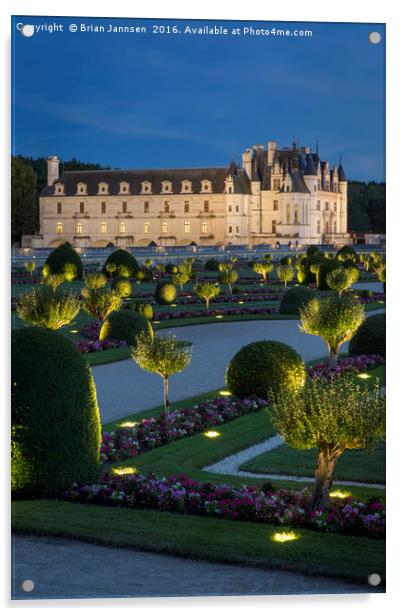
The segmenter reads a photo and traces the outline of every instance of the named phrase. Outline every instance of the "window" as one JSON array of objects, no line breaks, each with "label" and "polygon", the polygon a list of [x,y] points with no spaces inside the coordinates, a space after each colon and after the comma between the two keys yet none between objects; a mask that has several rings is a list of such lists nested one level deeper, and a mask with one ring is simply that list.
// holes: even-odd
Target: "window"
[{"label": "window", "polygon": [[329,209],[329,203],[327,202],[325,202],[325,210],[328,211]]},{"label": "window", "polygon": [[109,193],[108,192],[108,185],[106,182],[102,182],[98,184],[98,193],[105,194]]},{"label": "window", "polygon": [[288,184],[286,187],[286,192],[289,193],[290,192],[290,188]]},{"label": "window", "polygon": [[321,233],[321,221],[319,220],[317,220],[317,233]]},{"label": "window", "polygon": [[333,232],[336,233],[337,233],[337,223],[338,222],[334,221],[333,226]]},{"label": "window", "polygon": [[106,202],[102,202],[101,205],[101,213],[104,214],[106,213]]},{"label": "window", "polygon": [[276,234],[276,224],[277,224],[276,220],[272,220],[272,233],[275,234]]},{"label": "window", "polygon": [[120,193],[122,193],[124,194],[129,192],[129,184],[126,182],[120,182]]},{"label": "window", "polygon": [[166,181],[166,180],[162,182],[162,192],[166,193],[167,192],[172,192],[172,184],[170,181]]},{"label": "window", "polygon": [[209,201],[204,201],[204,213],[208,213],[209,211]]},{"label": "window", "polygon": [[236,233],[239,233],[239,226],[236,226]]},{"label": "window", "polygon": [[327,234],[330,232],[329,223],[327,220],[325,227],[325,230]]},{"label": "window", "polygon": [[208,232],[208,229],[207,224],[208,223],[204,222],[202,224],[202,232],[203,234]]},{"label": "window", "polygon": [[184,232],[185,234],[189,234],[190,232],[190,221],[185,221],[184,224]]},{"label": "window", "polygon": [[62,212],[62,204],[63,203],[59,202],[57,204],[57,214],[61,214]]},{"label": "window", "polygon": [[126,231],[126,229],[125,222],[120,222],[119,225],[119,233],[123,233],[123,235]]},{"label": "window", "polygon": [[144,203],[144,213],[149,213],[149,203],[150,202],[146,201]]},{"label": "window", "polygon": [[228,211],[231,212],[232,212],[232,205],[229,205],[228,207]]},{"label": "window", "polygon": [[233,189],[230,185],[228,188],[228,193],[231,194],[233,193]]},{"label": "window", "polygon": [[298,205],[295,205],[294,210],[294,223],[297,223],[298,221]]},{"label": "window", "polygon": [[87,191],[87,187],[85,183],[81,182],[77,184],[77,194],[86,194]]},{"label": "window", "polygon": [[63,223],[61,222],[57,222],[57,233],[60,234],[63,232]]},{"label": "window", "polygon": [[143,181],[141,184],[141,192],[144,193],[151,193],[152,188],[152,184],[148,181]]},{"label": "window", "polygon": [[185,180],[181,182],[181,192],[191,192],[192,188],[191,182],[187,180]]},{"label": "window", "polygon": [[164,204],[164,211],[165,213],[169,213],[170,205],[169,206],[169,201],[165,201]]},{"label": "window", "polygon": [[81,222],[77,222],[76,227],[76,234],[82,234],[82,230],[83,230],[82,224]]},{"label": "window", "polygon": [[165,221],[163,224],[162,222],[162,233],[167,233],[168,231],[168,225]]},{"label": "window", "polygon": [[279,202],[276,200],[274,200],[273,205],[273,210],[275,211],[279,210]]},{"label": "window", "polygon": [[85,204],[84,202],[80,202],[80,212],[82,215],[85,211]]},{"label": "window", "polygon": [[240,206],[236,205],[236,212],[239,212],[239,207]]},{"label": "window", "polygon": [[280,189],[280,179],[274,179],[273,182],[273,190],[275,191],[279,191]]},{"label": "window", "polygon": [[318,200],[316,206],[316,210],[319,211],[320,211],[321,206],[320,201],[321,200]]},{"label": "window", "polygon": [[211,192],[212,188],[211,183],[209,180],[203,180],[201,183],[201,192]]},{"label": "window", "polygon": [[232,232],[232,226],[229,226],[228,229],[228,233],[231,234]]},{"label": "window", "polygon": [[315,186],[314,184],[314,192],[316,192],[317,188],[316,184]]},{"label": "window", "polygon": [[55,185],[55,194],[63,194],[64,190],[64,185],[59,183],[58,183],[56,184]]},{"label": "window", "polygon": [[145,222],[144,225],[144,233],[149,233],[150,231],[150,222]]},{"label": "window", "polygon": [[127,213],[127,202],[122,202],[122,213]]},{"label": "window", "polygon": [[189,213],[189,201],[185,201],[184,204],[184,213]]},{"label": "window", "polygon": [[101,233],[107,233],[107,225],[106,221],[101,221]]},{"label": "window", "polygon": [[291,220],[291,208],[290,204],[286,204],[286,224],[290,224]]},{"label": "window", "polygon": [[334,212],[337,212],[337,204],[335,201],[334,206]]}]

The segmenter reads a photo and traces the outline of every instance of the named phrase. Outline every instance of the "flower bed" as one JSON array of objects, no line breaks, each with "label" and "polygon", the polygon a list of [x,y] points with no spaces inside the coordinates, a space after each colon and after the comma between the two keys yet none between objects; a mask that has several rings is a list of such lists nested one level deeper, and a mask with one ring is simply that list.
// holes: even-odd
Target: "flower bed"
[{"label": "flower bed", "polygon": [[346,373],[357,374],[385,363],[384,359],[381,355],[373,354],[368,355],[361,355],[342,358],[338,361],[337,365],[332,368],[329,368],[326,362],[321,362],[307,369],[308,376],[329,379],[335,376],[339,376]]},{"label": "flower bed", "polygon": [[134,457],[140,453],[163,445],[173,441],[199,433],[209,428],[257,411],[266,405],[268,401],[257,398],[253,398],[241,400],[233,397],[219,397],[204,401],[192,407],[187,407],[170,413],[168,422],[163,415],[156,418],[144,419],[126,426],[120,427],[114,432],[104,432],[102,436],[101,453],[102,460],[110,462],[122,460]]},{"label": "flower bed", "polygon": [[128,475],[104,474],[97,483],[80,487],[74,486],[63,495],[65,499],[75,502],[158,510],[228,519],[235,521],[247,521],[300,528],[309,528],[314,530],[366,536],[379,539],[385,537],[385,505],[374,498],[365,504],[354,500],[350,497],[346,499],[332,498],[327,509],[319,509],[312,514],[309,510],[311,497],[306,490],[294,491],[284,489],[274,490],[271,485],[265,488],[245,486],[238,488],[227,485],[215,485],[211,483],[201,483],[183,475],[174,475],[167,478],[157,479],[151,474],[146,477],[133,473]]},{"label": "flower bed", "polygon": [[98,352],[110,349],[123,348],[128,348],[126,341],[118,341],[110,339],[106,339],[101,341],[96,339],[96,340],[81,341],[77,343],[77,349],[82,353],[87,353]]},{"label": "flower bed", "polygon": [[277,314],[279,310],[275,307],[271,307],[259,306],[258,307],[224,308],[183,311],[158,312],[154,314],[155,321],[162,321],[174,319],[188,318],[207,317],[242,315]]}]

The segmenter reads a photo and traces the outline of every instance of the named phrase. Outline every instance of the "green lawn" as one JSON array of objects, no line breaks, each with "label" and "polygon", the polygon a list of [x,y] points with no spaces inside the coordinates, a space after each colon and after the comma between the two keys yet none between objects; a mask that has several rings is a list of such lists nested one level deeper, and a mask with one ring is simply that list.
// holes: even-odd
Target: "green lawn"
[{"label": "green lawn", "polygon": [[54,535],[108,545],[121,546],[197,559],[295,571],[316,575],[327,575],[365,582],[369,574],[377,571],[385,581],[385,542],[362,537],[346,536],[301,529],[298,533],[299,539],[285,543],[272,542],[272,536],[279,528],[270,525],[245,522],[239,522],[171,513],[114,508],[54,501],[38,500],[34,501],[15,501],[12,507],[12,525],[14,532],[38,535]]}]

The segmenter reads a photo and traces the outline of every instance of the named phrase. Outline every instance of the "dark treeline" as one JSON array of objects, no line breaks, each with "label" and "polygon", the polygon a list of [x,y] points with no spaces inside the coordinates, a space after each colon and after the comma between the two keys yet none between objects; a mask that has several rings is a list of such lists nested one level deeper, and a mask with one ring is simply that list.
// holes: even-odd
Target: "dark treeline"
[{"label": "dark treeline", "polygon": [[[12,158],[12,201],[11,205],[12,237],[12,242],[20,242],[22,234],[31,234],[39,231],[39,197],[43,189],[47,184],[47,161],[45,157],[35,158],[18,156]],[[349,181],[348,186],[348,231],[360,233],[364,232],[385,233],[385,213],[386,191],[385,183]],[[86,163],[74,158],[60,163],[60,172],[71,170],[85,170],[112,169],[95,163]]]}]

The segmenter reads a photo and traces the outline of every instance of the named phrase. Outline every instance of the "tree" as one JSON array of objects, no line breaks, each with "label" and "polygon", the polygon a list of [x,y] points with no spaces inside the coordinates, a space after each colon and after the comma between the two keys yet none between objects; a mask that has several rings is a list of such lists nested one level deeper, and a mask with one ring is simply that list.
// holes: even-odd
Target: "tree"
[{"label": "tree", "polygon": [[35,233],[38,221],[36,200],[37,202],[37,176],[30,166],[26,164],[18,157],[12,157],[11,164],[11,225],[12,241],[16,242],[20,242],[22,235]]},{"label": "tree", "polygon": [[339,296],[346,290],[350,288],[359,278],[359,271],[356,267],[348,268],[340,267],[340,268],[333,270],[328,273],[326,278],[326,282],[330,289],[334,290],[338,292]]},{"label": "tree", "polygon": [[277,268],[277,275],[279,280],[284,283],[285,288],[287,288],[287,283],[292,281],[294,276],[295,270],[295,268],[290,264],[282,264],[284,265],[279,265]]},{"label": "tree", "polygon": [[304,333],[320,336],[327,345],[329,352],[329,366],[334,367],[337,363],[340,346],[352,337],[364,319],[364,306],[356,299],[350,295],[343,296],[333,295],[325,297],[313,299],[300,309],[301,329]]},{"label": "tree", "polygon": [[152,259],[148,258],[144,260],[144,266],[148,269],[150,269],[152,267],[153,263]]},{"label": "tree", "polygon": [[71,282],[76,279],[77,275],[77,268],[75,264],[71,263],[66,263],[63,268],[63,272],[65,281],[70,282]]},{"label": "tree", "polygon": [[164,405],[166,422],[169,418],[169,407],[170,405],[168,397],[169,391],[169,376],[183,371],[191,363],[192,344],[188,342],[179,340],[174,336],[170,335],[165,337],[155,336],[152,339],[146,332],[141,332],[136,339],[136,346],[132,353],[132,358],[141,369],[157,374],[162,377],[164,390]]},{"label": "tree", "polygon": [[336,462],[346,449],[370,448],[385,436],[385,398],[381,393],[377,382],[372,389],[356,383],[351,375],[336,377],[329,381],[325,379],[308,379],[302,390],[281,390],[273,404],[273,422],[279,433],[289,446],[299,449],[318,448],[315,476],[315,487],[311,505],[311,511],[327,506]]},{"label": "tree", "polygon": [[273,264],[269,261],[267,260],[263,262],[257,262],[253,264],[253,271],[261,275],[264,281],[264,283],[267,283],[267,279],[269,274],[274,268]]},{"label": "tree", "polygon": [[183,291],[183,287],[189,280],[189,274],[184,271],[180,271],[172,275],[172,280],[174,284],[180,286],[180,290]]},{"label": "tree", "polygon": [[220,283],[228,285],[230,294],[232,295],[232,285],[237,281],[238,277],[238,273],[234,269],[234,263],[238,260],[235,258],[231,258],[229,262],[219,263],[219,270],[221,273],[219,277]]},{"label": "tree", "polygon": [[83,297],[83,306],[84,311],[91,315],[100,323],[101,323],[114,311],[119,309],[122,304],[122,297],[115,291],[102,288],[92,289],[84,288],[81,293]]},{"label": "tree", "polygon": [[33,278],[33,273],[35,269],[35,265],[36,266],[34,261],[29,261],[31,262],[25,262],[24,265],[25,269],[31,276],[31,281]]},{"label": "tree", "polygon": [[199,281],[194,287],[194,291],[197,296],[205,301],[207,311],[209,308],[209,303],[211,299],[215,298],[219,294],[221,290],[219,284],[213,282],[205,281]]},{"label": "tree", "polygon": [[65,280],[65,278],[63,274],[51,274],[44,278],[44,280],[45,284],[51,287],[52,291],[55,292],[59,286],[61,286]]},{"label": "tree", "polygon": [[[89,289],[97,289],[105,287],[107,283],[107,279],[105,275],[99,272],[94,272],[86,275],[85,280],[85,286]],[[114,264],[107,264],[110,266],[114,266]]]},{"label": "tree", "polygon": [[42,286],[24,294],[18,299],[16,311],[19,317],[27,323],[43,327],[52,330],[56,330],[68,324],[76,317],[80,310],[81,304],[79,297],[75,294],[56,291],[51,291],[48,286]]},{"label": "tree", "polygon": [[115,272],[116,272],[117,268],[116,264],[114,262],[110,262],[105,265],[105,270],[108,274],[110,278],[112,277]]}]

